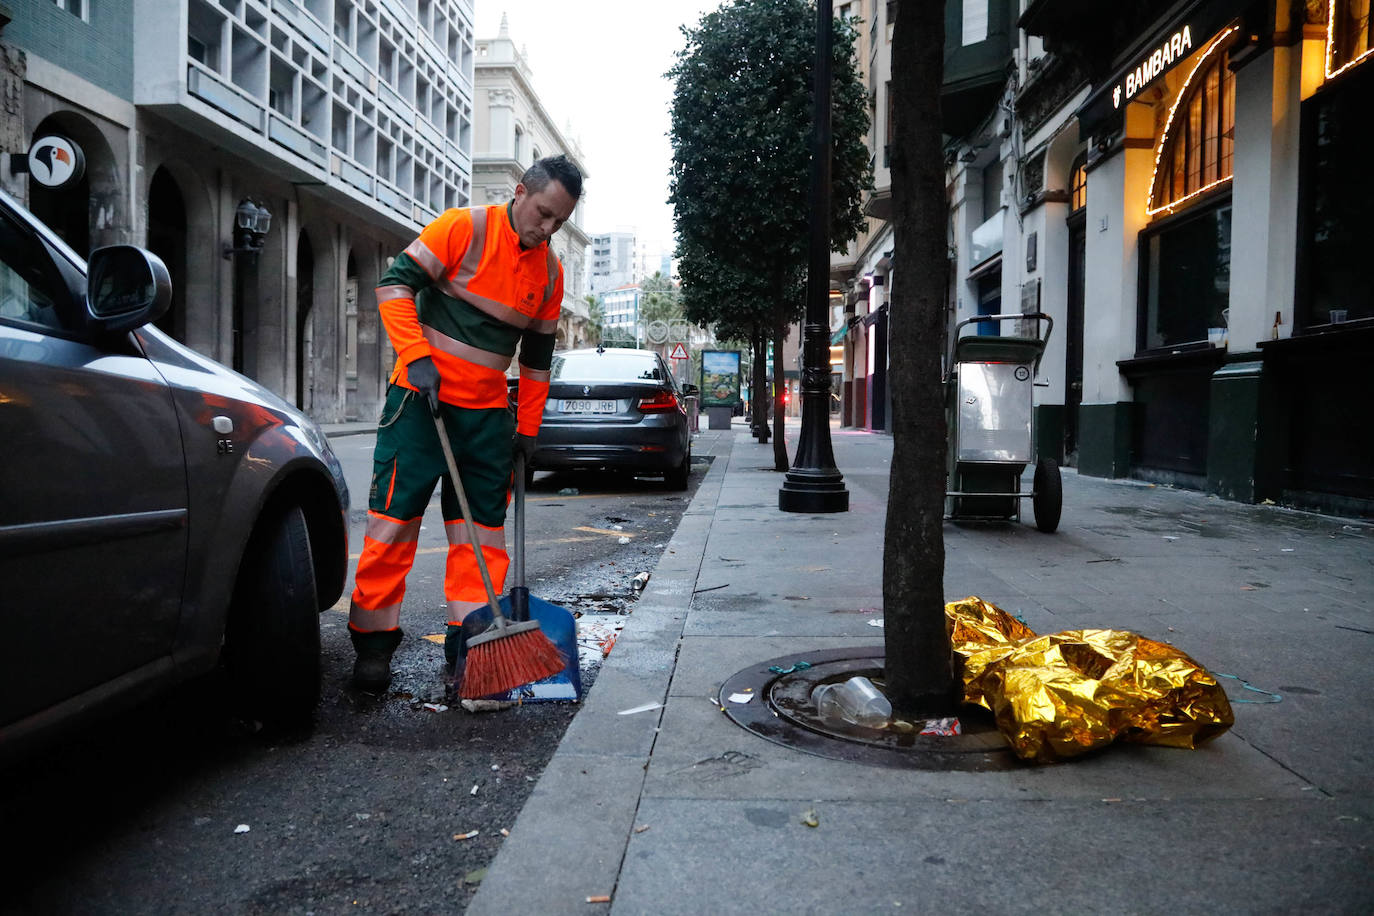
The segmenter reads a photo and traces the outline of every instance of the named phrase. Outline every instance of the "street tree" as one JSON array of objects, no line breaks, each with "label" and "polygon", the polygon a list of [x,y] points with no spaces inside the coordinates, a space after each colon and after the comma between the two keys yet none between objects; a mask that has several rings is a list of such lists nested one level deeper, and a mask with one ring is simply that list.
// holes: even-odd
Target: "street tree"
[{"label": "street tree", "polygon": [[938,712],[952,708],[956,699],[950,647],[944,620],[943,571],[944,567],[943,516],[947,438],[941,358],[946,338],[944,303],[947,285],[946,206],[939,100],[943,67],[945,0],[899,0],[893,40],[892,107],[894,116],[891,170],[895,233],[894,263],[900,265],[891,293],[889,360],[893,446],[884,542],[883,581],[886,691],[895,708],[910,715]]},{"label": "street tree", "polygon": [[[674,151],[669,200],[673,204],[683,305],[687,317],[698,324],[717,326],[717,335],[749,339],[753,351],[755,428],[763,426],[762,374],[769,341],[779,354],[788,327],[803,316],[809,217],[808,181],[813,123],[811,102],[816,42],[814,6],[807,0],[734,0],[702,18],[696,28],[682,28],[686,43],[668,74],[675,82],[670,135]],[[832,21],[832,169],[830,242],[840,252],[864,225],[859,197],[872,186],[872,171],[864,141],[869,125],[865,90],[855,62],[854,31],[848,20]],[[780,357],[774,365],[774,456],[777,471],[790,468],[783,436],[782,367]]]}]

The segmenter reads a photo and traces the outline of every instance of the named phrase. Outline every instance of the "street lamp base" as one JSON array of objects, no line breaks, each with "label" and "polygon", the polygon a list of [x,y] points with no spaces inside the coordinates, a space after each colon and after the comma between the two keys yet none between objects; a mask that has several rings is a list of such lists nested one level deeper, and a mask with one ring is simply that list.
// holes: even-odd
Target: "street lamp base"
[{"label": "street lamp base", "polygon": [[786,474],[785,481],[779,491],[779,510],[802,513],[832,513],[849,511],[849,494],[838,471],[828,473],[812,470],[804,472],[794,468]]}]

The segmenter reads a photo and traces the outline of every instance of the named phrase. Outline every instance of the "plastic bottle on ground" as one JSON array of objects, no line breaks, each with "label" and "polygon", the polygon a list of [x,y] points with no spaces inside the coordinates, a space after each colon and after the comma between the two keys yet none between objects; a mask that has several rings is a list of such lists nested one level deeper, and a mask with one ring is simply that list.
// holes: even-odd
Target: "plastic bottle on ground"
[{"label": "plastic bottle on ground", "polygon": [[873,728],[883,727],[892,717],[891,704],[866,676],[855,676],[846,681],[822,685],[813,690],[812,697],[821,718],[838,720]]}]

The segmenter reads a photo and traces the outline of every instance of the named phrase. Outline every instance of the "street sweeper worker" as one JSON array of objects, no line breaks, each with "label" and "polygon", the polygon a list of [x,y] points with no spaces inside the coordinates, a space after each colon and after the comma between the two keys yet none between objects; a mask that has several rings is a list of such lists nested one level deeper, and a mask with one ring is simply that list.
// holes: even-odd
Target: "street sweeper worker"
[{"label": "street sweeper worker", "polygon": [[[488,602],[476,558],[462,524],[459,504],[446,473],[432,408],[442,415],[494,587],[500,593],[509,563],[503,533],[515,451],[532,454],[549,388],[550,368],[563,295],[563,267],[548,245],[551,237],[572,214],[582,191],[582,173],[566,156],[541,158],[525,172],[506,204],[446,210],[395,259],[375,289],[382,321],[398,356],[379,422],[366,530],[352,594],[349,629],[356,655],[352,681],[360,689],[379,690],[390,684],[390,660],[402,638],[400,614],[407,575],[413,563],[422,516],[437,481],[443,480],[441,502],[448,548],[444,585],[448,624],[445,647],[451,679],[463,645],[463,618]],[[514,413],[509,406],[506,372],[519,347],[518,398]]]}]

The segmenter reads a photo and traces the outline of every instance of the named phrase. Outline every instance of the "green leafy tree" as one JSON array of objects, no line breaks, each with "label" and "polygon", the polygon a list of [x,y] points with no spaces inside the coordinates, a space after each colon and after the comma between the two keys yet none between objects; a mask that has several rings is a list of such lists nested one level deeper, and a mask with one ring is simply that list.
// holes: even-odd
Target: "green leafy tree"
[{"label": "green leafy tree", "polygon": [[947,439],[941,357],[946,338],[944,311],[947,278],[945,181],[942,162],[939,96],[943,72],[944,0],[901,0],[894,31],[892,84],[894,123],[891,165],[895,231],[894,259],[901,273],[892,290],[889,378],[892,403],[893,450],[884,541],[883,581],[886,690],[895,708],[910,715],[940,712],[954,706],[955,686],[943,610],[943,512]]},{"label": "green leafy tree", "polygon": [[[675,82],[670,136],[674,152],[669,198],[674,208],[683,307],[687,317],[698,324],[715,326],[718,335],[748,339],[753,355],[754,429],[764,428],[762,390],[766,344],[783,340],[787,328],[803,315],[807,254],[812,118],[811,104],[816,42],[814,6],[806,0],[734,0],[683,31],[686,43],[669,75]],[[855,63],[853,27],[847,21],[833,20],[831,245],[840,252],[862,227],[861,194],[873,185],[869,154],[863,142],[869,126],[865,92]],[[781,385],[774,385],[774,454],[777,471],[789,468],[784,441]]]}]

